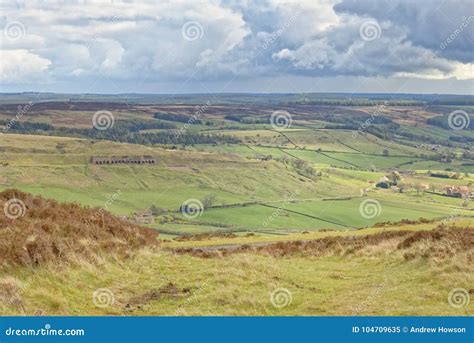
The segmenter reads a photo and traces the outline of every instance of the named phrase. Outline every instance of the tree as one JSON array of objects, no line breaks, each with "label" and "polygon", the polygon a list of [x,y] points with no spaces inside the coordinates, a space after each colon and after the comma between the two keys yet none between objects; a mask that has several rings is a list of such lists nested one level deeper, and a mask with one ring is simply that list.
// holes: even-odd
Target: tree
[{"label": "tree", "polygon": [[167,212],[167,210],[162,208],[157,207],[156,205],[152,204],[149,208],[152,214],[152,215],[157,216],[162,214],[166,212]]},{"label": "tree", "polygon": [[395,186],[396,185],[403,179],[398,171],[394,171],[390,174],[389,178]]},{"label": "tree", "polygon": [[210,195],[206,195],[202,200],[202,202],[204,209],[206,209],[212,207],[215,202],[216,198],[216,195],[214,194],[208,194]]},{"label": "tree", "polygon": [[414,183],[414,189],[416,190],[417,194],[418,195],[426,189],[426,186],[425,185],[420,183],[416,183],[415,185]]},{"label": "tree", "polygon": [[410,188],[410,184],[403,182],[404,183],[400,183],[397,185],[399,188],[399,192],[402,193],[408,189]]}]

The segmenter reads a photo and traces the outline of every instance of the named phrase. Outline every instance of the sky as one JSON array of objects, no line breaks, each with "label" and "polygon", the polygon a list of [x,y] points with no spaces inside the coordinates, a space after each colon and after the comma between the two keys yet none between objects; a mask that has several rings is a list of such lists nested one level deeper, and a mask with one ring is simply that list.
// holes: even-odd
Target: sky
[{"label": "sky", "polygon": [[0,43],[0,92],[20,92],[27,91],[73,93],[154,93],[158,94],[255,92],[262,93],[287,92],[292,93],[331,92],[360,93],[425,93],[474,94],[474,0],[448,0],[401,1],[393,0],[319,0],[139,1],[70,1],[66,2],[52,1],[0,0]]}]

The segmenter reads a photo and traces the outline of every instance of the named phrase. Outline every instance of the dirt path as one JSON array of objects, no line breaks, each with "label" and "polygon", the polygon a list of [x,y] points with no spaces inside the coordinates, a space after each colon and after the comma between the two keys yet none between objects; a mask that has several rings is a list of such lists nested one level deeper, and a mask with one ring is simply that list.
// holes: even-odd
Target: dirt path
[{"label": "dirt path", "polygon": [[261,247],[270,245],[282,242],[287,243],[292,242],[290,243],[299,242],[307,242],[315,239],[309,239],[307,240],[284,240],[264,242],[246,243],[234,243],[217,245],[207,246],[196,246],[190,247],[174,248],[170,248],[164,249],[170,251],[178,251],[184,249],[188,251],[196,251],[213,252],[221,250],[230,251],[236,250],[244,246],[257,247]]}]

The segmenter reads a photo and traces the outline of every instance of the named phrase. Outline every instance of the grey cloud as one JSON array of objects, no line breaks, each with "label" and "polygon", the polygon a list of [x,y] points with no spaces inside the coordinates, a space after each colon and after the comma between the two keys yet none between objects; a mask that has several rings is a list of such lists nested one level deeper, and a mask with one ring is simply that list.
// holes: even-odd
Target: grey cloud
[{"label": "grey cloud", "polygon": [[[407,38],[414,44],[437,52],[440,56],[465,63],[474,61],[474,4],[471,0],[451,1],[439,0],[417,1],[396,0],[386,1],[367,1],[344,0],[335,6],[336,12],[354,14],[360,16],[367,16],[375,18],[380,21],[390,21],[396,26],[406,28],[408,33]],[[442,44],[454,34],[455,38],[444,49]]]},{"label": "grey cloud", "polygon": [[[115,81],[119,85],[150,83],[184,82],[191,80],[201,82],[217,82],[236,79],[258,80],[286,75],[314,77],[393,77],[400,74],[431,75],[448,78],[461,66],[466,66],[473,61],[472,36],[474,21],[443,49],[440,44],[460,25],[461,18],[473,13],[468,2],[451,1],[443,2],[433,1],[431,6],[413,1],[317,1],[313,0],[287,1],[243,1],[201,2],[192,1],[163,3],[130,2],[106,4],[65,4],[34,2],[14,6],[0,6],[7,20],[18,20],[25,24],[26,34],[22,39],[15,41],[5,40],[1,47],[6,62],[2,67],[2,85],[41,80],[40,75],[48,82],[89,84],[96,77]],[[363,41],[358,30],[366,20],[375,20],[381,27],[380,37],[371,41]],[[181,28],[188,21],[198,21],[204,30],[200,39],[190,41],[183,39]],[[34,79],[23,73],[13,77],[18,68],[15,61],[27,64],[24,69],[34,71]]]},{"label": "grey cloud", "polygon": [[278,61],[290,61],[299,73],[308,73],[318,76],[342,75],[377,76],[389,76],[396,73],[403,72],[413,73],[436,69],[446,74],[454,70],[448,61],[438,58],[432,51],[422,47],[415,46],[405,38],[405,31],[387,22],[380,22],[380,37],[371,41],[364,41],[359,35],[359,29],[367,19],[359,18],[348,18],[346,22],[327,31],[322,35],[311,40],[294,50],[284,49],[273,55],[274,59]]}]

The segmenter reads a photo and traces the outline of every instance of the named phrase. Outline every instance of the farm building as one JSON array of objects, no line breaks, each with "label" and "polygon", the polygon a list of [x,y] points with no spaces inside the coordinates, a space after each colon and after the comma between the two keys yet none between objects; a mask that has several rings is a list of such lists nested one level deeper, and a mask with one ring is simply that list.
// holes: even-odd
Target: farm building
[{"label": "farm building", "polygon": [[446,174],[438,173],[430,173],[431,178],[432,177],[441,178],[450,178],[450,176]]},{"label": "farm building", "polygon": [[112,156],[106,157],[96,156],[92,156],[90,162],[97,165],[104,164],[153,164],[157,162],[154,157],[150,155],[145,155],[143,156]]},{"label": "farm building", "polygon": [[154,218],[152,213],[150,210],[146,210],[146,211],[140,213],[134,212],[131,220],[138,224],[150,224],[154,223]]},{"label": "farm building", "polygon": [[446,195],[460,198],[469,197],[470,195],[470,191],[468,187],[464,186],[456,187],[458,186],[447,186],[445,187]]},{"label": "farm building", "polygon": [[381,177],[376,185],[377,188],[382,188],[387,189],[393,184],[387,176],[382,176],[384,177]]}]

